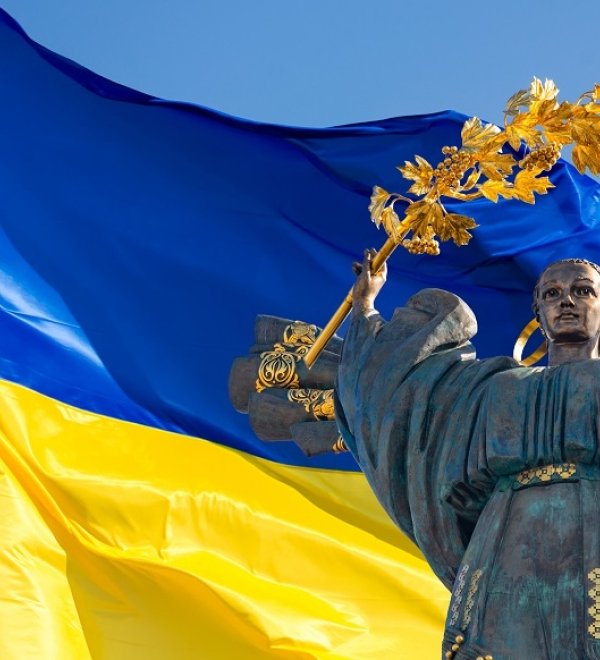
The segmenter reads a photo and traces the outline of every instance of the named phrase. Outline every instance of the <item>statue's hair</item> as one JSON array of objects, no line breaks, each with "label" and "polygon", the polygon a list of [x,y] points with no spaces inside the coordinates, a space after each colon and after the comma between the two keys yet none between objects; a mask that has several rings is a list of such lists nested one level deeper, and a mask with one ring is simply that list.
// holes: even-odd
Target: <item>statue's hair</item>
[{"label": "statue's hair", "polygon": [[574,264],[583,264],[592,267],[600,276],[600,265],[582,258],[566,258],[551,263],[541,273],[537,281],[533,291],[533,299],[532,308],[539,323],[539,306],[538,302],[539,286],[541,280],[544,274],[551,268],[558,265],[567,263]]}]

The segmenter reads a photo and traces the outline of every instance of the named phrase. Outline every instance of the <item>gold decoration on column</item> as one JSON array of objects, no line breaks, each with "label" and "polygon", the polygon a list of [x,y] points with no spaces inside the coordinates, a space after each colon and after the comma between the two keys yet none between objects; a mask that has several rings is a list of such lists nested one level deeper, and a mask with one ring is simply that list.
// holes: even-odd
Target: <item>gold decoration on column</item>
[{"label": "gold decoration on column", "polygon": [[261,392],[268,388],[295,388],[299,387],[299,379],[296,370],[296,365],[302,357],[294,352],[289,352],[280,344],[275,344],[274,350],[261,353],[261,360],[258,371],[258,377],[256,381],[256,391]]},{"label": "gold decoration on column", "polygon": [[336,439],[336,440],[333,445],[332,448],[333,453],[342,453],[348,451],[348,449],[341,435]]},{"label": "gold decoration on column", "polygon": [[261,392],[268,388],[299,388],[299,378],[296,372],[296,367],[301,358],[305,356],[310,347],[314,344],[317,331],[317,326],[300,321],[295,321],[285,327],[282,336],[283,342],[274,344],[273,350],[260,353],[261,361],[258,371],[258,377],[256,381],[256,391]]},{"label": "gold decoration on column", "polygon": [[289,389],[287,396],[288,400],[302,405],[307,413],[311,413],[316,420],[332,420],[335,418],[333,396],[333,389],[326,390],[310,389]]},{"label": "gold decoration on column", "polygon": [[300,321],[295,321],[285,327],[283,334],[283,343],[295,346],[300,345],[311,345],[315,342],[317,330],[317,326]]}]

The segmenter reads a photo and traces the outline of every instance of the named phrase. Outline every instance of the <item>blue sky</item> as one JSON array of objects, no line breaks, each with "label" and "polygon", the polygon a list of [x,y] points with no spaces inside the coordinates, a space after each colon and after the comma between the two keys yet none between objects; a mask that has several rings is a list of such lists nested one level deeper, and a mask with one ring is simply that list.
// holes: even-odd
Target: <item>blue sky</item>
[{"label": "blue sky", "polygon": [[0,6],[10,13],[35,40],[109,78],[157,96],[197,103],[239,116],[266,122],[308,126],[324,126],[453,109],[500,123],[505,100],[517,89],[527,86],[533,75],[553,78],[561,89],[561,97],[572,101],[600,79],[597,27],[600,22],[600,2],[513,0],[487,5],[470,1],[354,0],[95,0],[0,0]]}]

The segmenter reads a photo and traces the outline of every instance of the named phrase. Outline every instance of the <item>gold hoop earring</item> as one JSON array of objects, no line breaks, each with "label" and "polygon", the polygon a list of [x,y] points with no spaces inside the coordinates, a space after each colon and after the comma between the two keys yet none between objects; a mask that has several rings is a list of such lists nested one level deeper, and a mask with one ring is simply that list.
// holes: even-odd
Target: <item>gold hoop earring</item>
[{"label": "gold hoop earring", "polygon": [[532,366],[542,359],[547,352],[547,342],[545,339],[532,354],[525,358],[522,357],[523,351],[528,341],[535,331],[538,329],[543,333],[538,320],[534,318],[533,320],[529,322],[521,332],[514,345],[513,352],[513,358],[522,366]]}]

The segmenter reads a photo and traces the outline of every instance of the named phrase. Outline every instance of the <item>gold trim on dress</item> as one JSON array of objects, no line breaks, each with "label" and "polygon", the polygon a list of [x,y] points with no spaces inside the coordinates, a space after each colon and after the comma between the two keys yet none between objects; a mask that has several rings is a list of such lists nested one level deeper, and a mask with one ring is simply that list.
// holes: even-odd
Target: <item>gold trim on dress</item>
[{"label": "gold trim on dress", "polygon": [[471,613],[475,603],[475,599],[478,589],[480,579],[484,570],[478,569],[473,572],[470,582],[465,605],[465,610],[463,616],[461,629],[464,630],[468,627],[471,621]]},{"label": "gold trim on dress", "polygon": [[463,635],[460,634],[455,637],[454,643],[451,644],[450,650],[446,651],[445,656],[446,660],[451,660],[454,658],[454,654],[459,650],[465,639]]},{"label": "gold trim on dress", "polygon": [[591,598],[592,604],[588,609],[588,612],[590,616],[591,622],[588,628],[588,632],[593,639],[600,640],[600,568],[595,568],[589,572],[587,576],[593,586],[588,592],[589,597]]},{"label": "gold trim on dress", "polygon": [[469,570],[469,564],[464,564],[457,577],[457,583],[453,598],[453,602],[451,608],[451,617],[449,623],[450,626],[455,626],[459,618],[463,592],[466,582],[466,577]]}]

